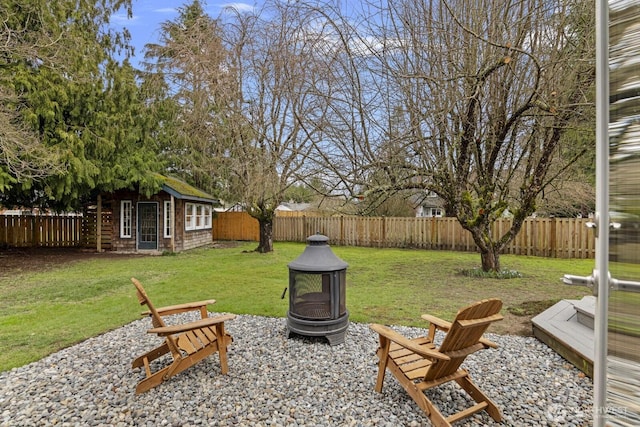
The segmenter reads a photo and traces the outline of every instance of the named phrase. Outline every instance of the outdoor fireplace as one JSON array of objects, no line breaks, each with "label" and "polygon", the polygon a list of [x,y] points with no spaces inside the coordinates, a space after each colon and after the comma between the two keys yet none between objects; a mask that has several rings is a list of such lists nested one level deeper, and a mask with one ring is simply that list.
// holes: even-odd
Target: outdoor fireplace
[{"label": "outdoor fireplace", "polygon": [[343,343],[348,325],[348,312],[346,308],[346,269],[348,265],[334,254],[328,244],[328,237],[320,234],[316,234],[307,238],[308,245],[300,256],[288,264],[289,270],[289,310],[287,314],[287,325],[290,337],[294,334],[309,336],[324,336],[331,346]]}]

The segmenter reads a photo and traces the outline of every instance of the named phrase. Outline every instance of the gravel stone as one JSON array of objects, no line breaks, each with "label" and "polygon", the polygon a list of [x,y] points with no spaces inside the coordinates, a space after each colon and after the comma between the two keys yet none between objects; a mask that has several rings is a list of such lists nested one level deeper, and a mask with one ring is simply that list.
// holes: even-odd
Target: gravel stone
[{"label": "gravel stone", "polygon": [[[144,378],[143,370],[130,368],[132,359],[160,342],[159,338],[146,333],[151,320],[142,319],[60,351],[31,364],[0,373],[0,426],[237,426],[290,427],[343,426],[366,427],[430,426],[428,419],[388,372],[382,394],[374,391],[377,368],[377,336],[366,324],[350,323],[344,344],[331,347],[323,337],[287,337],[286,319],[241,315],[226,323],[226,330],[235,338],[229,349],[229,375],[221,375],[218,356],[214,355],[142,395],[135,395],[136,382]],[[592,424],[592,381],[534,337],[487,335],[501,347],[479,352],[468,357],[464,364],[479,387],[497,403],[505,417],[502,424],[495,423],[484,411],[455,425],[466,426],[587,426]],[[445,415],[469,405],[470,400],[455,384],[446,384],[427,393]],[[392,327],[406,336],[413,337],[426,333],[423,328]],[[190,313],[172,317],[172,323],[196,320]]]}]

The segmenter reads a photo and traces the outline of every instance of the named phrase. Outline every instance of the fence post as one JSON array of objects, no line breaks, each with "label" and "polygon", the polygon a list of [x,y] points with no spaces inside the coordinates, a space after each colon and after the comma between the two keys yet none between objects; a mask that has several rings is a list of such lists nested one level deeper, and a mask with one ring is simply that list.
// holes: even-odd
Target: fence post
[{"label": "fence post", "polygon": [[31,221],[30,239],[32,243],[32,246],[39,246],[37,229],[39,228],[39,224],[36,223],[36,218],[37,217],[34,216],[30,217]]},{"label": "fence post", "polygon": [[98,194],[97,199],[97,203],[96,226],[96,249],[98,253],[102,252],[102,199],[101,194]]},{"label": "fence post", "polygon": [[551,218],[550,221],[550,239],[549,243],[550,247],[550,253],[551,257],[557,257],[557,246],[556,223],[556,218]]}]

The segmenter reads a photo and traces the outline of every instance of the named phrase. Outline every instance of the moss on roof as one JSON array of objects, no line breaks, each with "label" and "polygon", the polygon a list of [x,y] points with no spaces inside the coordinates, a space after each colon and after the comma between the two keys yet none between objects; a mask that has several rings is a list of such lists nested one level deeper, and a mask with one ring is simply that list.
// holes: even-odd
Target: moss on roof
[{"label": "moss on roof", "polygon": [[174,177],[170,177],[159,175],[160,178],[163,182],[163,186],[167,186],[166,187],[184,198],[205,199],[214,202],[217,200],[211,195],[190,185],[183,181]]}]

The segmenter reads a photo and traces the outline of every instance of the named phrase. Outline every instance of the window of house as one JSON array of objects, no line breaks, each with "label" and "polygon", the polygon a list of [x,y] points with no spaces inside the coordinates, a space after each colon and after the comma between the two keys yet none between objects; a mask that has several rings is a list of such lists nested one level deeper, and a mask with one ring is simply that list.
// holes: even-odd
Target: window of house
[{"label": "window of house", "polygon": [[431,208],[431,217],[442,217],[442,210],[439,208]]},{"label": "window of house", "polygon": [[209,205],[192,203],[185,203],[185,230],[192,230],[207,229],[212,227],[211,216],[211,206]]},{"label": "window of house", "polygon": [[186,203],[185,206],[185,229],[188,230],[194,230],[195,228],[195,217],[194,219],[195,211],[195,205],[192,203]]},{"label": "window of house", "polygon": [[120,223],[120,238],[132,238],[132,202],[129,200],[121,200]]},{"label": "window of house", "polygon": [[198,229],[203,228],[203,206],[201,205],[196,205],[196,222],[195,226],[197,230]]},{"label": "window of house", "polygon": [[164,237],[166,238],[170,238],[172,234],[171,232],[172,230],[172,220],[171,205],[171,201],[165,201],[164,204]]},{"label": "window of house", "polygon": [[205,204],[204,209],[204,227],[207,228],[211,228],[212,220],[211,214],[212,214],[211,210],[211,206]]}]

